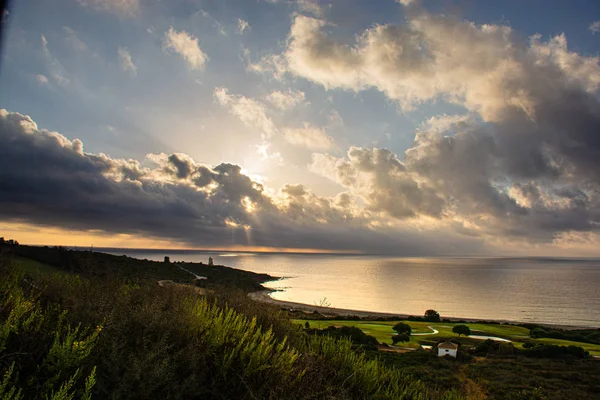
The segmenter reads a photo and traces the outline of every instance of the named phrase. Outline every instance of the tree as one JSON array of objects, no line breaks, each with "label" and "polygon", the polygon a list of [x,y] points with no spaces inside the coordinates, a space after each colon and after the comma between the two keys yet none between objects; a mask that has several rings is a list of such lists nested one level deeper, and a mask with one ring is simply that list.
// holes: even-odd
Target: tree
[{"label": "tree", "polygon": [[305,323],[305,329],[310,329],[310,324],[307,320]]},{"label": "tree", "polygon": [[466,325],[455,325],[452,329],[453,332],[459,335],[459,337],[463,334],[467,336],[471,334],[471,332],[470,328]]},{"label": "tree", "polygon": [[424,315],[424,319],[429,322],[439,322],[441,321],[440,316],[438,312],[432,309],[429,309],[428,311],[427,309]]},{"label": "tree", "polygon": [[401,322],[400,322],[395,325],[391,328],[399,334],[403,334],[402,333],[409,335],[411,334],[411,328],[408,324]]},{"label": "tree", "polygon": [[209,257],[208,261],[208,265],[210,266],[214,266],[214,262],[212,257]]},{"label": "tree", "polygon": [[165,256],[164,259],[164,263],[169,264],[170,262],[170,258],[167,256]]},{"label": "tree", "polygon": [[406,342],[410,341],[410,336],[404,333],[399,333],[401,334],[393,335],[392,337],[392,341],[394,345],[399,342]]}]

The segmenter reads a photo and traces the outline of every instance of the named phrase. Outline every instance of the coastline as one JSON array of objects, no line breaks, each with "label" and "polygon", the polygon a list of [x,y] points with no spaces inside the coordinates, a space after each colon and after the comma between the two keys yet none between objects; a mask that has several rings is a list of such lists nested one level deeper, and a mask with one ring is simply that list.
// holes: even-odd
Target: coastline
[{"label": "coastline", "polygon": [[[320,314],[327,317],[357,316],[361,318],[370,319],[397,317],[400,319],[407,319],[411,314],[377,312],[373,311],[365,311],[313,305],[282,300],[272,298],[270,294],[278,290],[274,290],[267,289],[260,291],[248,293],[248,297],[252,300],[278,306],[284,308],[310,313],[316,311]],[[468,323],[477,323],[485,321],[491,321],[503,324],[509,324],[516,325],[528,323],[532,324],[535,322],[524,322],[508,320],[492,319],[480,319],[457,317],[442,316],[443,319],[453,322],[464,321]],[[599,329],[594,327],[541,323],[534,323],[540,326],[570,330],[579,329]]]}]

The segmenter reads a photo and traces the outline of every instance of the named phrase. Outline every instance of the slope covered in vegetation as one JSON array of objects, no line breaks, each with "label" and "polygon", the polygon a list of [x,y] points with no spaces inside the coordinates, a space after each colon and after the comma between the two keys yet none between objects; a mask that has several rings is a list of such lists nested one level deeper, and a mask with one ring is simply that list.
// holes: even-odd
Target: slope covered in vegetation
[{"label": "slope covered in vegetation", "polygon": [[[12,252],[0,254],[0,366],[3,379],[0,389],[0,398],[46,398],[59,399],[83,398],[134,399],[158,398],[171,399],[345,399],[349,398],[396,399],[460,399],[458,392],[432,390],[399,368],[391,367],[354,349],[350,341],[326,336],[307,335],[275,307],[249,301],[244,293],[228,286],[217,285],[203,298],[191,287],[157,285],[156,278],[166,278],[157,264],[155,270],[132,273],[130,268],[104,268],[100,261],[93,261],[96,253],[69,255],[70,259],[88,259],[88,263],[79,263],[69,272],[25,271],[19,265],[25,254]],[[168,274],[177,275],[172,265],[163,265]],[[112,256],[100,255],[101,260],[110,260]],[[48,263],[65,269],[58,261]],[[43,256],[37,256],[36,260],[43,263]],[[84,269],[91,264],[93,273]]]}]

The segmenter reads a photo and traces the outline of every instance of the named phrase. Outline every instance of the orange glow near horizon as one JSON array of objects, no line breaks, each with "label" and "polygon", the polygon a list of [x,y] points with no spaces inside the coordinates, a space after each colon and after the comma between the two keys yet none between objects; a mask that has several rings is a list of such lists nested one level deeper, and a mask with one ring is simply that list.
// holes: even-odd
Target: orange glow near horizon
[{"label": "orange glow near horizon", "polygon": [[194,247],[186,246],[176,242],[162,239],[142,237],[129,234],[111,234],[101,231],[73,231],[52,227],[42,227],[25,223],[9,222],[3,222],[0,226],[0,235],[7,239],[14,239],[25,245],[53,246],[58,245],[70,247],[94,248],[124,248],[174,250],[195,250],[218,251],[251,252],[259,252],[302,253],[309,254],[313,253],[330,254],[362,254],[358,251],[301,248],[283,248],[263,246],[233,245],[227,245],[216,247],[206,247],[200,246]]}]

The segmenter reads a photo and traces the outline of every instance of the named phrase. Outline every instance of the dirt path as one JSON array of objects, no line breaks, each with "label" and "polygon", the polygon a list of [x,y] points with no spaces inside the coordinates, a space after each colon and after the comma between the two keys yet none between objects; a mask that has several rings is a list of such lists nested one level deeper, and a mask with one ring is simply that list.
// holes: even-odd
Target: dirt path
[{"label": "dirt path", "polygon": [[432,332],[414,333],[411,333],[411,336],[419,336],[434,335],[439,333],[439,331],[431,326],[428,326],[426,327],[432,330]]}]

